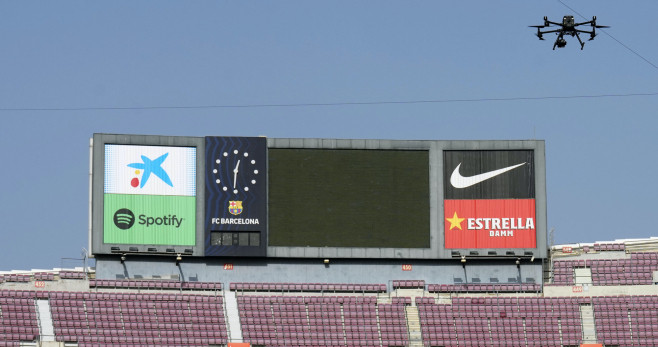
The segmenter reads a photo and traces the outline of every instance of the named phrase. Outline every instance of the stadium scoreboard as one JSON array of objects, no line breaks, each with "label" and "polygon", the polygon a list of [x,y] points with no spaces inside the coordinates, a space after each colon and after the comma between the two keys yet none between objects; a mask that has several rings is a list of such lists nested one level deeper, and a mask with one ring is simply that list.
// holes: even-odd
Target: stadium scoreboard
[{"label": "stadium scoreboard", "polygon": [[256,137],[188,137],[94,134],[92,149],[91,249],[93,254],[182,254],[204,257],[356,258],[447,259],[464,255],[490,257],[529,256],[546,257],[546,200],[544,142],[536,140],[520,141],[363,140],[355,139],[291,139]]}]

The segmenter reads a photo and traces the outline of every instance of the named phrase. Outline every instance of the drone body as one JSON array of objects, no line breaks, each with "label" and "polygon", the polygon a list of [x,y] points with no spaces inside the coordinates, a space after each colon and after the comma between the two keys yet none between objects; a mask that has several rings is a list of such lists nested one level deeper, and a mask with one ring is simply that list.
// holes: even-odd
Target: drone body
[{"label": "drone body", "polygon": [[[565,15],[561,23],[549,21],[545,15],[544,20],[544,24],[531,26],[537,28],[537,32],[536,36],[541,40],[543,40],[543,34],[550,33],[556,33],[557,38],[553,46],[554,51],[556,47],[561,48],[566,46],[567,42],[564,38],[565,35],[576,36],[581,46],[581,50],[583,49],[585,44],[580,38],[579,33],[585,33],[590,34],[589,40],[593,40],[596,35],[595,28],[607,28],[610,26],[601,26],[596,24],[596,16],[593,16],[591,21],[588,21],[580,23],[576,23],[572,15]],[[591,25],[592,30],[590,31],[577,29],[577,27],[583,25],[587,25],[587,24]],[[553,30],[541,31],[541,28],[549,27],[551,25],[561,26],[560,28]]]}]

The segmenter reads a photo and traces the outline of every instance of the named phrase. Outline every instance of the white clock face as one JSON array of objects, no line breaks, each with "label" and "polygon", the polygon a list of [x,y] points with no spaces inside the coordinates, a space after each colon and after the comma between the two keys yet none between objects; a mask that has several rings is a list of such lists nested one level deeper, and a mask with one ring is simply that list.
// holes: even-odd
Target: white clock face
[{"label": "white clock face", "polygon": [[[215,159],[215,168],[213,168],[213,172],[215,179],[215,183],[219,186],[222,191],[237,194],[240,192],[247,192],[259,182],[258,178],[259,172],[256,160],[250,157],[249,152],[236,150],[222,152],[219,157]],[[221,176],[224,172],[224,177]]]}]

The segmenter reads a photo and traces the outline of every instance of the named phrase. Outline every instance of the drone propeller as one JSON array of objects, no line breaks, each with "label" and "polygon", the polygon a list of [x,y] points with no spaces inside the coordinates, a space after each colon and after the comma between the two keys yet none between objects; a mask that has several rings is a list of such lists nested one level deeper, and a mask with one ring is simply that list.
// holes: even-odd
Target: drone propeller
[{"label": "drone propeller", "polygon": [[548,17],[546,16],[543,17],[544,23],[543,25],[532,25],[528,27],[542,28],[551,26],[550,25],[550,22],[548,21]]},{"label": "drone propeller", "polygon": [[540,40],[544,40],[541,32],[541,28],[545,27],[544,26],[538,25],[529,26],[529,27],[533,27],[537,28],[537,33],[535,34]]},{"label": "drone propeller", "polygon": [[596,16],[593,16],[592,18],[591,25],[592,27],[599,28],[609,28],[609,26],[604,26],[596,25]]},{"label": "drone propeller", "polygon": [[609,28],[609,26],[597,25],[596,22],[596,16],[593,16],[592,19],[591,23],[592,29],[589,40],[593,40],[597,35],[595,31],[596,28]]}]

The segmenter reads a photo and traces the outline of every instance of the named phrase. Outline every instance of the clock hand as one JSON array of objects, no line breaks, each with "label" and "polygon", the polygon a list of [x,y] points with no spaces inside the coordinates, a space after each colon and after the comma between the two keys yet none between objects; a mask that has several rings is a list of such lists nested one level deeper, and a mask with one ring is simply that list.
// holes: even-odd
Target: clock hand
[{"label": "clock hand", "polygon": [[234,174],[234,178],[233,187],[235,190],[236,184],[237,176],[239,169],[240,160],[238,160],[234,170],[233,169]]}]

